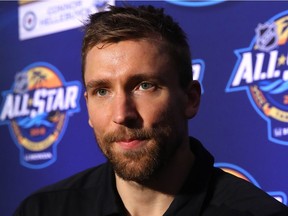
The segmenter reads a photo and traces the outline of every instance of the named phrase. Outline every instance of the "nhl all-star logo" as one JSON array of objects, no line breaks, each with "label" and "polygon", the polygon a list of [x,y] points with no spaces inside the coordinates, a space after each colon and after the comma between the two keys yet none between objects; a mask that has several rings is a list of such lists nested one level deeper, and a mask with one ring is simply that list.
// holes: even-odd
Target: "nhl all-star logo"
[{"label": "nhl all-star logo", "polygon": [[252,105],[260,116],[267,121],[268,127],[268,139],[271,141],[279,144],[288,145],[288,10],[278,14],[265,23],[259,23],[255,30],[256,34],[248,48],[239,49],[235,51],[238,58],[232,74],[228,83],[226,90],[226,92],[231,92],[245,90]]},{"label": "nhl all-star logo", "polygon": [[13,139],[20,151],[20,161],[23,166],[30,168],[37,169],[46,167],[56,161],[57,155],[57,145],[64,133],[70,116],[74,113],[80,111],[79,99],[80,95],[81,85],[79,81],[66,82],[58,69],[49,63],[43,62],[36,62],[26,67],[15,75],[15,80],[10,90],[4,91],[2,93],[3,100],[0,109],[0,125],[4,124],[9,126],[11,135]]}]

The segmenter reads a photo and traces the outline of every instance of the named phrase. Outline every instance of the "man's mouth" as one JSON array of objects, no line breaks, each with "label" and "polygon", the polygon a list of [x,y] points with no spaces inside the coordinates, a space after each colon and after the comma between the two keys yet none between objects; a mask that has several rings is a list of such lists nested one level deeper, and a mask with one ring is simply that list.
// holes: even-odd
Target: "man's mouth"
[{"label": "man's mouth", "polygon": [[145,140],[137,139],[125,139],[121,140],[114,142],[124,150],[131,150],[141,148],[146,142]]}]

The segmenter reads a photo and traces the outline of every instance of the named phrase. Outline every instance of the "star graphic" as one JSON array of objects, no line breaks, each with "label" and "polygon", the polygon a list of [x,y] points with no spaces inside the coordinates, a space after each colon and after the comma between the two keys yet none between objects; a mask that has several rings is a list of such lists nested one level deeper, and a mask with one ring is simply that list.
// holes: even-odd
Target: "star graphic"
[{"label": "star graphic", "polygon": [[278,59],[278,65],[277,63],[278,66],[285,65],[286,59],[286,58],[283,53]]}]

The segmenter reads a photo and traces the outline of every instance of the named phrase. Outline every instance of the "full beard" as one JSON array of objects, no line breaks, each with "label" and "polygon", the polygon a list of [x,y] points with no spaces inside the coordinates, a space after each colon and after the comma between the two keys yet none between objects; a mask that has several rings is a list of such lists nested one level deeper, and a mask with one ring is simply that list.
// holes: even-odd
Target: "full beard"
[{"label": "full beard", "polygon": [[[156,177],[161,168],[165,166],[171,158],[177,147],[177,141],[173,135],[172,128],[169,126],[162,126],[146,129],[133,129],[122,126],[115,131],[104,135],[102,139],[96,138],[100,148],[112,165],[114,170],[119,177],[125,180],[141,183]],[[121,151],[116,149],[115,146],[117,141],[125,140],[126,139],[131,139],[140,140],[147,143],[137,149]]]}]

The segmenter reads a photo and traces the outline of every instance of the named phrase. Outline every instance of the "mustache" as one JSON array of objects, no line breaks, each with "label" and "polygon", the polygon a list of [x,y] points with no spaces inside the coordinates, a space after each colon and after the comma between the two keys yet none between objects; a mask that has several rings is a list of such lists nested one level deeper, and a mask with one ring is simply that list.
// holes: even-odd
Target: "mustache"
[{"label": "mustache", "polygon": [[112,132],[106,134],[103,138],[104,143],[108,143],[117,142],[125,140],[129,140],[136,139],[141,140],[150,139],[154,134],[153,129],[130,129],[121,127],[121,128],[118,129]]},{"label": "mustache", "polygon": [[116,130],[112,132],[110,132],[103,136],[103,142],[108,144],[109,143],[117,142],[125,140],[131,140],[135,139],[140,140],[145,140],[154,138],[158,139],[157,138],[160,134],[164,134],[168,135],[171,131],[170,128],[148,128],[134,129],[122,127],[121,127]]}]

